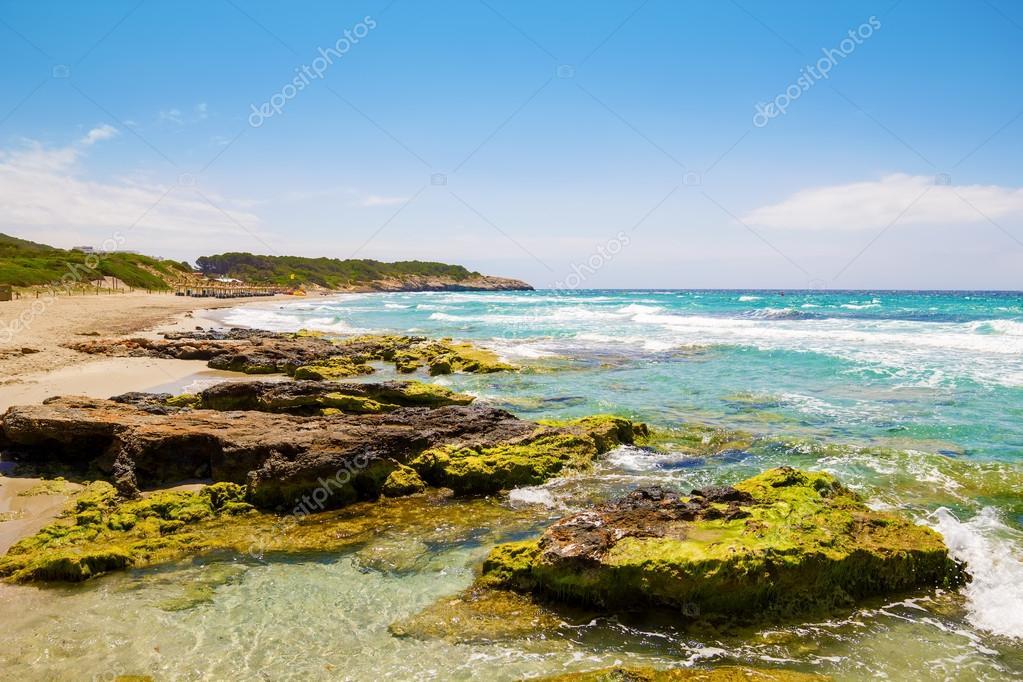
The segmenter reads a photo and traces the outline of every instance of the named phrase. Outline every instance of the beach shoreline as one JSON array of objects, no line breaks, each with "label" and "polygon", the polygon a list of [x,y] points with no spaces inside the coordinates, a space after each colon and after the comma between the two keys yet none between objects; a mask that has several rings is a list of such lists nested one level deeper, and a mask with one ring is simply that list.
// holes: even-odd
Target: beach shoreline
[{"label": "beach shoreline", "polygon": [[127,391],[140,390],[175,381],[205,368],[205,362],[140,358],[104,358],[74,351],[63,345],[96,337],[110,338],[191,329],[199,325],[212,326],[220,323],[205,316],[207,311],[248,304],[293,301],[295,297],[283,295],[265,298],[211,299],[183,297],[167,293],[155,294],[134,293],[130,294],[53,298],[42,310],[36,298],[0,303],[0,372],[0,411],[14,404],[37,403],[53,395],[84,395],[104,397]]},{"label": "beach shoreline", "polygon": [[[128,294],[54,298],[36,315],[31,307],[40,300],[26,298],[0,304],[0,376],[0,414],[13,405],[38,404],[50,397],[68,395],[104,398],[131,391],[143,391],[184,380],[193,375],[209,371],[205,361],[130,357],[112,358],[77,352],[62,345],[95,337],[149,336],[168,331],[186,331],[199,325],[218,326],[220,321],[206,316],[209,311],[242,305],[265,304],[296,300],[291,295],[264,298],[212,299],[183,297],[170,294]],[[36,532],[60,514],[68,498],[68,492],[22,494],[43,482],[42,478],[4,475],[0,471],[0,518],[6,519],[0,526],[0,556],[17,540]]]}]

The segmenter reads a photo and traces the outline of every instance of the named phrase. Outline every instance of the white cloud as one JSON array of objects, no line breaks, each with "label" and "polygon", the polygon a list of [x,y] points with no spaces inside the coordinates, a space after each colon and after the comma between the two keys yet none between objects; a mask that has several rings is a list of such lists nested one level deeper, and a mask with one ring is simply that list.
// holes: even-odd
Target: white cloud
[{"label": "white cloud", "polygon": [[993,185],[970,185],[950,186],[936,184],[934,177],[893,174],[877,180],[813,188],[800,191],[779,203],[757,208],[742,218],[748,224],[772,228],[806,230],[872,230],[885,227],[897,219],[899,224],[958,225],[1010,218],[1023,217],[1023,189]]},{"label": "white cloud", "polygon": [[180,125],[184,125],[184,121],[181,110],[175,108],[167,110],[161,110],[159,113],[159,120],[162,122],[168,122]]},{"label": "white cloud", "polygon": [[85,137],[80,140],[81,144],[87,145],[91,145],[99,141],[109,139],[119,134],[118,130],[109,124],[104,124],[90,130]]},{"label": "white cloud", "polygon": [[201,102],[196,105],[194,109],[197,120],[202,120],[208,118],[208,106],[206,102]]},{"label": "white cloud", "polygon": [[395,197],[375,195],[371,195],[364,196],[359,203],[360,206],[367,207],[388,206],[401,204],[408,201],[408,197],[393,196]]},{"label": "white cloud", "polygon": [[[202,235],[209,238],[229,236],[234,240],[253,240],[250,233],[260,229],[260,217],[237,208],[236,204],[209,191],[203,191],[219,208],[212,206],[197,193],[187,188],[125,179],[98,181],[87,179],[80,163],[85,154],[94,148],[95,143],[113,137],[118,132],[110,126],[100,126],[68,147],[52,148],[30,140],[15,150],[0,150],[0,225],[27,228],[45,228],[47,232],[76,231],[93,235],[98,230],[127,232],[134,224],[153,238],[156,231],[170,237]],[[133,248],[145,248],[136,240],[130,239]]]}]

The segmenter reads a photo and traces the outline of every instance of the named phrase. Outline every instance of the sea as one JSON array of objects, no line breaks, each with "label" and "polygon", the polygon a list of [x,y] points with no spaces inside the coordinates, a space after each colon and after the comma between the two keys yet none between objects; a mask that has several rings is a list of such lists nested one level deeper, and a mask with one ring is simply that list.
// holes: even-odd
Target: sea
[{"label": "sea", "polygon": [[[394,333],[472,340],[524,369],[512,373],[415,377],[449,386],[529,420],[615,413],[667,431],[694,424],[753,434],[756,446],[708,457],[627,447],[612,452],[591,472],[513,491],[493,504],[537,509],[538,518],[551,519],[651,483],[683,491],[709,484],[734,482],[781,463],[833,473],[877,508],[897,511],[941,533],[955,556],[967,563],[973,581],[956,593],[927,593],[870,603],[827,620],[734,632],[692,632],[662,618],[605,616],[568,628],[560,635],[486,641],[396,637],[387,626],[468,587],[494,536],[474,534],[457,543],[424,544],[414,568],[394,572],[368,567],[353,553],[255,561],[226,556],[112,576],[79,587],[46,589],[5,587],[0,594],[0,621],[18,623],[17,629],[0,633],[0,677],[25,678],[42,669],[58,680],[118,671],[164,679],[459,679],[514,680],[616,665],[685,666],[744,665],[821,673],[837,679],[1006,680],[1023,678],[1023,292],[698,290],[515,291],[347,294],[250,305],[217,311],[221,324],[287,331],[306,329],[335,334]],[[192,608],[169,610],[160,607],[186,583],[209,583],[209,597]],[[216,379],[196,377],[188,389],[200,388]],[[224,563],[237,572],[223,581]]]}]

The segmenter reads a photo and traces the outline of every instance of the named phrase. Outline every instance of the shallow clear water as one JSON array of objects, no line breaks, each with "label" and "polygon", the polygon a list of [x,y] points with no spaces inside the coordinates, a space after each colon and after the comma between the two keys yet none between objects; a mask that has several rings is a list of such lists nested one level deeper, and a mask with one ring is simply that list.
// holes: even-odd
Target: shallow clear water
[{"label": "shallow clear water", "polygon": [[[225,323],[286,330],[306,328],[342,333],[395,331],[473,339],[530,368],[519,374],[445,377],[438,380],[531,419],[613,412],[667,427],[692,420],[771,436],[749,451],[705,459],[626,448],[613,453],[594,473],[515,492],[500,504],[535,509],[537,523],[651,481],[685,490],[715,482],[731,482],[780,463],[827,469],[864,493],[874,506],[897,508],[943,533],[956,555],[968,561],[975,580],[960,593],[873,604],[833,621],[725,636],[695,635],[650,618],[609,618],[564,628],[554,635],[485,643],[396,638],[386,626],[466,587],[490,542],[473,538],[431,547],[400,536],[418,556],[411,569],[390,573],[360,563],[358,552],[250,563],[223,557],[107,578],[71,589],[0,588],[0,622],[18,624],[0,630],[0,677],[84,679],[114,671],[154,674],[158,679],[276,679],[295,677],[346,679],[511,679],[632,662],[664,666],[737,662],[821,672],[842,679],[1018,679],[1023,671],[1023,297],[1017,293],[596,291],[586,292],[437,293],[352,295],[221,311]],[[167,610],[190,586],[205,586],[207,597],[182,610]]]}]

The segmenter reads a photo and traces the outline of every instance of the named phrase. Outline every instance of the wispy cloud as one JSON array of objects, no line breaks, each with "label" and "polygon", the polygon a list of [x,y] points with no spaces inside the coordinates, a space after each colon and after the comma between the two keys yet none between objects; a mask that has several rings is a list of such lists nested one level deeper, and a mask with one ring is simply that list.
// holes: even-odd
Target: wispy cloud
[{"label": "wispy cloud", "polygon": [[198,102],[187,115],[181,108],[175,107],[163,110],[158,113],[158,122],[163,123],[168,123],[179,126],[194,123],[205,120],[209,117],[209,110],[207,102]]},{"label": "wispy cloud", "polygon": [[801,230],[872,230],[885,227],[897,219],[899,224],[960,225],[1000,219],[1023,217],[1023,188],[988,185],[937,185],[934,177],[893,174],[876,180],[820,187],[803,190],[778,203],[757,208],[742,218],[751,225],[773,228]]},{"label": "wispy cloud", "polygon": [[159,122],[166,122],[178,125],[184,125],[184,119],[181,110],[176,108],[173,108],[165,110],[161,110],[158,115]]},{"label": "wispy cloud", "polygon": [[104,124],[90,130],[85,137],[80,140],[81,144],[87,145],[91,145],[96,142],[112,138],[119,134],[119,131],[114,127],[108,124]]},{"label": "wispy cloud", "polygon": [[167,235],[196,234],[213,237],[219,234],[237,237],[259,228],[260,220],[257,215],[238,209],[233,202],[206,191],[206,195],[218,203],[220,209],[187,188],[124,179],[101,181],[89,179],[81,162],[98,143],[116,136],[119,131],[111,126],[100,126],[90,130],[85,136],[65,147],[48,147],[29,139],[16,149],[0,149],[0,224],[13,227],[42,228],[49,230],[125,230],[134,225]]},{"label": "wispy cloud", "polygon": [[359,205],[365,207],[390,206],[404,203],[408,201],[408,197],[396,196],[383,196],[370,194],[364,197],[359,201]]}]

